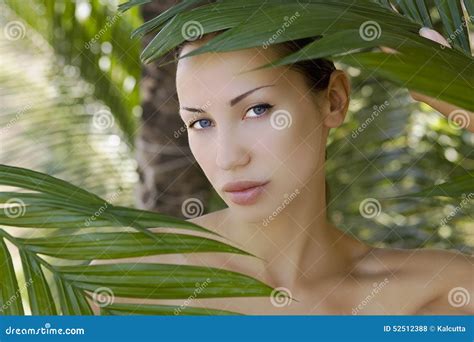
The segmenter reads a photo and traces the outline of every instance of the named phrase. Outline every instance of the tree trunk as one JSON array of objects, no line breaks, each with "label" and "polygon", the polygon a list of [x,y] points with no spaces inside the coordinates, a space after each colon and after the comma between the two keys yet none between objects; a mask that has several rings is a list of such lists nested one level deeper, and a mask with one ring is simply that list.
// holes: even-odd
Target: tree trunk
[{"label": "tree trunk", "polygon": [[[188,145],[185,127],[178,114],[178,103],[175,85],[175,78],[176,66],[174,62],[165,66],[157,67],[162,60],[143,66],[143,77],[140,85],[143,98],[142,103],[143,111],[136,143],[137,150],[136,155],[140,180],[136,194],[138,207],[178,217],[187,217],[191,215],[182,212],[182,205],[191,198],[199,200],[203,204],[208,203],[210,196],[210,185],[191,153]],[[152,19],[177,2],[169,0],[152,1],[140,8],[145,21]],[[143,38],[144,47],[154,37],[153,33]],[[164,61],[174,60],[174,55],[170,54]],[[200,213],[205,210],[204,205]]]}]

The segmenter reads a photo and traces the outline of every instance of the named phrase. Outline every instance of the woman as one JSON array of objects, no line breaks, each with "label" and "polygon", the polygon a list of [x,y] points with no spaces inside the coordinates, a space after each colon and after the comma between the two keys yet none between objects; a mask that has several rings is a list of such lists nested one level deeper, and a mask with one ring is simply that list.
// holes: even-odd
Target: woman
[{"label": "woman", "polygon": [[[190,306],[214,308],[246,314],[308,315],[319,314],[474,314],[473,283],[473,258],[459,253],[437,250],[410,250],[374,248],[339,230],[326,220],[325,178],[324,169],[326,142],[329,130],[342,124],[348,109],[350,93],[349,79],[342,70],[333,70],[331,62],[318,61],[312,65],[313,71],[304,66],[290,66],[263,69],[244,73],[288,53],[289,44],[266,48],[255,48],[225,53],[209,53],[182,59],[178,63],[176,78],[181,117],[187,127],[191,151],[214,188],[227,204],[228,208],[190,220],[217,232],[241,248],[261,258],[218,253],[201,253],[128,259],[119,262],[156,262],[183,263],[224,268],[247,274],[291,295],[296,301],[281,301],[274,298],[242,298],[196,299],[187,302]],[[414,93],[415,98],[429,104],[446,116],[457,107]],[[180,53],[185,54],[205,43],[209,35],[199,40],[185,43]],[[185,300],[151,300],[140,302],[181,305]],[[433,39],[440,39],[433,31],[423,30],[422,34]],[[460,306],[455,297],[460,295],[470,299]],[[472,117],[469,131],[474,131],[472,113],[465,112]]]}]

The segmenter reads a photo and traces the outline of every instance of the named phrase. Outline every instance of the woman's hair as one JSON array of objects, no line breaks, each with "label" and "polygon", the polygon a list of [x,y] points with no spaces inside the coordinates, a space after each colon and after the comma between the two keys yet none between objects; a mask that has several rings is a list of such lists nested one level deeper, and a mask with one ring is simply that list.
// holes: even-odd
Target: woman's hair
[{"label": "woman's hair", "polygon": [[[329,60],[321,58],[305,60],[291,64],[290,67],[304,75],[307,82],[308,87],[315,92],[324,90],[328,87],[331,74],[336,68],[333,62]],[[282,57],[293,53],[318,39],[318,37],[313,38],[306,38],[280,43],[270,46],[275,48],[280,49]],[[180,56],[183,49],[187,44],[195,42],[193,41],[185,41],[176,48],[175,56],[177,61]],[[326,193],[326,205],[329,203],[330,195],[329,183],[325,179]],[[204,34],[200,39],[204,39],[211,38],[218,35],[221,31]],[[325,158],[327,161],[327,152]]]}]

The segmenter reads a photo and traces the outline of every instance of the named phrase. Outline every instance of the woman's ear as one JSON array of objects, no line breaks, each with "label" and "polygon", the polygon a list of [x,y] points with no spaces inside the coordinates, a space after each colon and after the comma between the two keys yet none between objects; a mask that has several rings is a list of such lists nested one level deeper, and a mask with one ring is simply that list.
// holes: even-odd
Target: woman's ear
[{"label": "woman's ear", "polygon": [[323,120],[325,126],[332,128],[340,126],[344,121],[348,109],[350,97],[350,82],[345,72],[341,70],[336,70],[331,73],[330,80],[325,95],[325,101],[327,101],[327,112]]}]

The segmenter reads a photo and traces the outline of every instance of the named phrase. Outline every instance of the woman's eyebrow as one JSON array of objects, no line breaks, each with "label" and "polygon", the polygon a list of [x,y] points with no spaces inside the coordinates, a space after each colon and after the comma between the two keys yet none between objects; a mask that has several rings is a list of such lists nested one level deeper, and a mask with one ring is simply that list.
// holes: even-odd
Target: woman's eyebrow
[{"label": "woman's eyebrow", "polygon": [[[229,106],[233,106],[246,97],[252,93],[262,88],[274,86],[274,84],[270,85],[265,85],[257,87],[246,92],[240,95],[229,101]],[[182,110],[185,110],[190,112],[201,113],[205,113],[205,110],[200,108],[186,107],[181,107]]]},{"label": "woman's eyebrow", "polygon": [[206,112],[203,109],[199,108],[185,107],[181,107],[182,110],[185,110],[191,112],[202,113]]},{"label": "woman's eyebrow", "polygon": [[275,85],[263,85],[265,86],[261,86],[248,91],[236,97],[229,102],[230,106],[233,106],[246,97],[252,93],[262,88],[274,86]]}]

